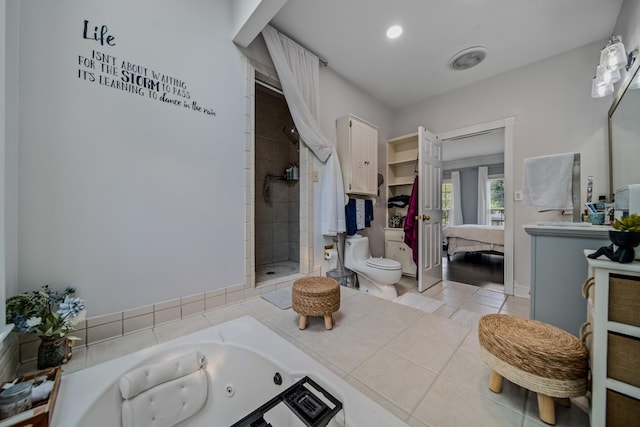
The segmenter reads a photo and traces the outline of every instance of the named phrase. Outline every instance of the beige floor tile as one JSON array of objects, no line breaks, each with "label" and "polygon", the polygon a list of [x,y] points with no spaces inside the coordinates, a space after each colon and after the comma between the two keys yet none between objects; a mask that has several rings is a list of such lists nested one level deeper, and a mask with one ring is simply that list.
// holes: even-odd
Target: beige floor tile
[{"label": "beige floor tile", "polygon": [[365,385],[376,391],[406,412],[410,414],[436,378],[436,374],[387,350],[383,349],[377,352],[354,370],[350,375]]},{"label": "beige floor tile", "polygon": [[465,339],[460,347],[460,349],[474,354],[478,354],[480,349],[478,336],[478,332],[477,328],[472,328],[470,332]]},{"label": "beige floor tile", "polygon": [[471,296],[467,302],[472,303],[488,306],[494,308],[500,309],[504,303],[504,298],[500,299],[501,298],[494,298],[490,296],[483,295],[476,293]]},{"label": "beige floor tile", "polygon": [[197,331],[211,327],[213,325],[202,315],[195,315],[178,321],[167,323],[152,329],[159,343],[165,342],[173,339],[178,338]]},{"label": "beige floor tile", "polygon": [[335,329],[326,334],[322,335],[318,340],[308,344],[309,348],[325,358],[332,361],[334,364],[347,373],[349,373],[379,350],[380,346],[374,344],[347,331]]},{"label": "beige floor tile", "polygon": [[[589,417],[588,413],[584,412],[579,406],[573,404],[568,408],[555,404],[556,423],[556,427],[582,426],[587,427],[590,425]],[[527,392],[525,419],[524,426],[535,426],[535,427],[548,425],[539,419],[537,397],[536,393],[531,392]]]},{"label": "beige floor tile", "polygon": [[448,282],[448,285],[441,291],[445,294],[468,298],[482,288],[476,286],[454,282]]},{"label": "beige floor tile", "polygon": [[375,391],[363,384],[358,380],[351,376],[347,376],[344,381],[346,381],[359,391],[368,397],[373,400],[379,405],[401,420],[406,420],[409,416],[409,414]]},{"label": "beige floor tile", "polygon": [[448,340],[432,339],[428,339],[421,333],[413,329],[408,329],[385,346],[386,349],[396,354],[435,372],[439,372],[449,360],[459,345],[462,339],[457,344],[453,344]]},{"label": "beige floor tile", "polygon": [[522,388],[507,381],[503,381],[503,388],[501,393],[494,393],[488,388],[489,382],[490,369],[481,358],[478,352],[469,352],[462,350],[458,350],[453,356],[442,372],[440,378],[451,380],[480,394],[486,398],[501,404],[518,413],[523,413],[526,395],[527,391]]},{"label": "beige floor tile", "polygon": [[445,304],[439,309],[433,314],[435,314],[442,317],[449,318],[459,309],[459,306],[455,306],[447,304]]},{"label": "beige floor tile", "polygon": [[410,427],[429,427],[428,425],[417,419],[413,417],[410,417],[407,421],[407,425]]},{"label": "beige floor tile", "polygon": [[441,292],[447,286],[444,282],[440,282],[422,292],[421,295],[423,295],[427,297],[431,297]]},{"label": "beige floor tile", "polygon": [[375,312],[376,316],[391,323],[401,326],[407,326],[413,323],[420,317],[424,315],[425,313],[419,310],[389,301],[383,300],[385,304]]},{"label": "beige floor tile", "polygon": [[151,329],[133,333],[114,339],[105,341],[91,345],[87,348],[86,365],[88,367],[143,349],[157,344],[157,341]]},{"label": "beige floor tile", "polygon": [[490,307],[475,305],[477,306],[484,307],[492,310],[487,310],[488,312],[483,313],[479,311],[477,307],[473,307],[478,311],[471,311],[461,307],[457,312],[452,315],[450,319],[455,321],[463,325],[473,328],[477,328],[479,320],[483,315],[488,314],[495,313],[498,311]]},{"label": "beige floor tile", "polygon": [[462,309],[477,313],[484,315],[487,314],[493,314],[498,313],[500,307],[494,307],[474,302],[469,301],[461,306],[461,310]]},{"label": "beige floor tile", "polygon": [[391,323],[374,315],[368,315],[353,322],[345,324],[344,329],[379,346],[384,346],[403,331],[406,327]]},{"label": "beige floor tile", "polygon": [[523,415],[485,398],[479,394],[450,380],[439,378],[427,393],[425,398],[421,401],[412,416],[430,426],[445,427],[472,426],[476,427],[521,426]]},{"label": "beige floor tile", "polygon": [[406,329],[415,331],[425,337],[426,341],[433,340],[438,340],[447,342],[453,346],[458,346],[466,337],[470,332],[470,328],[459,324],[452,320],[433,314],[426,314],[417,320],[414,324],[411,325]]},{"label": "beige floor tile", "polygon": [[429,297],[443,302],[447,305],[459,307],[466,302],[469,297],[468,296],[452,294],[448,294],[441,292]]},{"label": "beige floor tile", "polygon": [[283,312],[292,311],[291,309],[283,310],[271,303],[262,298],[253,298],[242,303],[244,306],[253,312],[257,313],[266,319],[271,320],[271,321],[277,319],[285,313]]}]

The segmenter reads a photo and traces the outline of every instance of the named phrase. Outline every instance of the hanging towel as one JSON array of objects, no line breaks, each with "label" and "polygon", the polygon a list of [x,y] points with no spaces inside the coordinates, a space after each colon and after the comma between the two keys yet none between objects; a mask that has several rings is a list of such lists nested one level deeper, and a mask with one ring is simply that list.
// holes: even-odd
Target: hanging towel
[{"label": "hanging towel", "polygon": [[572,176],[574,153],[560,154],[524,159],[523,166],[524,175],[523,184],[523,203],[536,208],[538,212],[554,210],[573,210],[572,195]]},{"label": "hanging towel", "polygon": [[363,199],[356,199],[356,226],[357,230],[363,230],[365,227],[365,200]]},{"label": "hanging towel", "polygon": [[371,221],[373,221],[373,201],[371,200],[365,200],[365,227],[370,227],[371,225]]},{"label": "hanging towel", "polygon": [[417,220],[415,219],[418,214],[418,176],[416,176],[409,201],[406,219],[403,230],[405,234],[404,241],[412,250],[413,259],[417,266],[418,264],[418,230],[419,224]]},{"label": "hanging towel", "polygon": [[[357,233],[357,231],[371,226],[371,222],[373,219],[373,202],[370,200],[350,198],[345,208],[346,231],[347,235],[353,235]],[[362,217],[359,219],[363,222],[359,223],[357,207],[360,203],[362,207]]]}]

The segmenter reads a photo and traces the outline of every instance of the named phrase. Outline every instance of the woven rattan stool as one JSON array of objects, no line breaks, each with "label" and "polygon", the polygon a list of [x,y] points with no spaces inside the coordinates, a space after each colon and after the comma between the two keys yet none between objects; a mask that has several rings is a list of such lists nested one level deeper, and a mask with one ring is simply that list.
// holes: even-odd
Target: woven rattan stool
[{"label": "woven rattan stool", "polygon": [[340,304],[340,286],[336,280],[326,277],[314,276],[296,280],[293,285],[292,292],[292,307],[294,311],[300,315],[299,329],[305,329],[307,325],[307,316],[323,316],[326,329],[332,329],[332,319],[331,314],[339,310]]},{"label": "woven rattan stool", "polygon": [[537,393],[540,420],[555,426],[556,421],[554,403],[554,398],[559,398],[559,403],[565,406],[569,405],[569,398],[585,395],[587,388],[587,350],[580,340],[567,332],[554,326],[538,321],[500,314],[485,315],[480,319],[478,329],[481,357],[491,368],[489,387],[493,392],[501,393],[503,377],[520,386]]}]

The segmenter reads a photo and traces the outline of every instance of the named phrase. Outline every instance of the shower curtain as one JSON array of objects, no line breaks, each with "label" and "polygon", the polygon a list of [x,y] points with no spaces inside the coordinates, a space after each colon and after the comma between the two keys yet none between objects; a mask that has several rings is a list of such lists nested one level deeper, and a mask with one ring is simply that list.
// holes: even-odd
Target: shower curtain
[{"label": "shower curtain", "polygon": [[484,225],[490,225],[490,192],[488,176],[488,166],[482,166],[478,168],[478,196],[477,219],[477,224]]},{"label": "shower curtain", "polygon": [[305,49],[270,26],[266,26],[262,33],[282,86],[284,95],[290,110],[295,125],[302,140],[320,161],[325,164],[320,193],[320,218],[322,235],[333,236],[346,231],[345,212],[345,206],[346,202],[340,165],[334,142],[325,137],[319,127],[319,58]]},{"label": "shower curtain", "polygon": [[462,213],[461,192],[460,176],[459,171],[452,171],[451,174],[452,187],[451,192],[451,217],[449,221],[449,225],[462,225],[464,222]]}]

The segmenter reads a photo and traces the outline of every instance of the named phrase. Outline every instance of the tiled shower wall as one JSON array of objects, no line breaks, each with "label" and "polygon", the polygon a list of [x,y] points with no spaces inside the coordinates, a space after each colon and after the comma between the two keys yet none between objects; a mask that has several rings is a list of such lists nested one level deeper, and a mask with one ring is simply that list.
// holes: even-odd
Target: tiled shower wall
[{"label": "tiled shower wall", "polygon": [[292,129],[293,122],[284,98],[267,93],[257,85],[255,93],[255,187],[256,191],[255,210],[255,262],[257,266],[288,260],[299,262],[300,219],[299,214],[299,181],[271,180],[271,196],[270,201],[265,200],[263,192],[267,175],[282,176],[285,170],[295,163],[299,168],[299,142],[296,146],[283,134],[283,128]]}]

